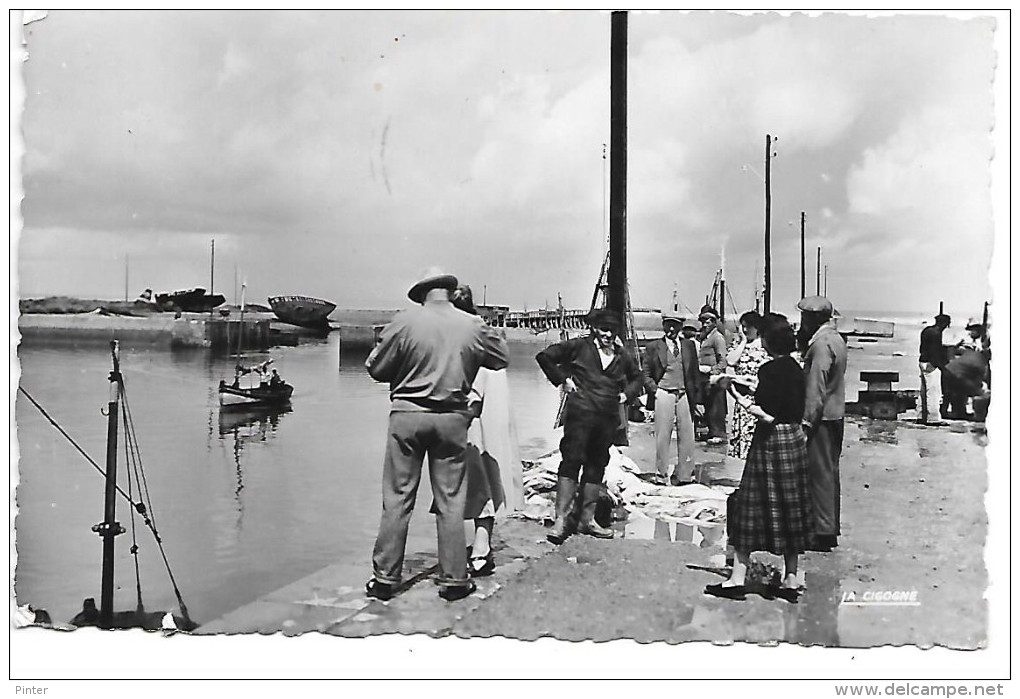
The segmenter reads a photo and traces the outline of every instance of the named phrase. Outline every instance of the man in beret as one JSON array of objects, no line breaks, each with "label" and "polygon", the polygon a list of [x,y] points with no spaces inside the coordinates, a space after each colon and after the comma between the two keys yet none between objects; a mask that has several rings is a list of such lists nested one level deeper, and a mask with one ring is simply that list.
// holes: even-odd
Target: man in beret
[{"label": "man in beret", "polygon": [[677,433],[677,464],[670,481],[674,485],[693,483],[695,438],[694,417],[699,394],[698,353],[693,341],[679,337],[684,319],[674,312],[664,312],[662,318],[663,336],[646,345],[643,367],[645,386],[649,396],[654,398],[654,423],[656,439],[656,469],[661,476],[670,477],[669,466],[671,459],[671,438],[675,426]]},{"label": "man in beret", "polygon": [[727,440],[727,428],[726,424],[727,410],[726,390],[723,384],[711,379],[725,373],[727,366],[727,352],[725,339],[718,328],[718,314],[711,306],[705,305],[701,310],[699,318],[702,325],[702,340],[699,351],[699,362],[701,374],[701,385],[709,433],[708,444],[724,444]]},{"label": "man in beret", "polygon": [[557,545],[569,537],[574,527],[572,513],[581,480],[581,513],[576,528],[578,532],[600,538],[613,538],[613,529],[601,527],[595,520],[595,511],[609,457],[609,447],[620,424],[621,404],[629,403],[641,394],[644,384],[642,375],[633,357],[617,340],[622,324],[617,313],[607,310],[596,310],[589,314],[587,322],[591,330],[589,335],[557,343],[538,353],[536,360],[549,381],[556,386],[563,386],[567,394],[563,412],[563,436],[560,443],[561,462],[558,471],[556,494],[556,520],[547,538]]},{"label": "man in beret", "polygon": [[945,425],[941,418],[942,390],[943,380],[942,373],[949,361],[943,342],[943,332],[951,323],[951,317],[941,313],[935,316],[934,324],[924,327],[920,333],[919,362],[921,385],[921,405],[919,422],[930,425]]},{"label": "man in beret", "polygon": [[807,343],[803,356],[806,382],[805,393],[805,410],[802,423],[807,439],[809,479],[816,523],[814,550],[829,551],[837,545],[840,532],[840,491],[839,466],[844,430],[845,402],[845,375],[847,363],[847,345],[832,323],[833,307],[829,300],[821,296],[803,298],[797,305],[801,313],[801,331]]},{"label": "man in beret", "polygon": [[408,297],[419,306],[398,313],[382,331],[380,341],[365,362],[371,377],[390,384],[391,409],[383,472],[383,511],[373,555],[373,578],[366,584],[367,595],[385,600],[392,597],[401,582],[407,532],[426,454],[429,460],[429,476],[435,501],[438,544],[440,597],[449,601],[465,597],[476,589],[468,574],[463,519],[466,495],[464,454],[470,418],[468,398],[479,367],[498,370],[508,366],[508,350],[505,340],[480,318],[456,309],[449,299],[459,283],[455,277],[432,268],[409,290]]}]

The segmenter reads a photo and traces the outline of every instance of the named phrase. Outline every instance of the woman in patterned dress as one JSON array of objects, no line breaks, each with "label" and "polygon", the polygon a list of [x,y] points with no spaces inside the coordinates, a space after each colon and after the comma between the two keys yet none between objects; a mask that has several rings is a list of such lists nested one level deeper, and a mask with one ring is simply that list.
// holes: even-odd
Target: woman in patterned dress
[{"label": "woman in patterned dress", "polygon": [[770,313],[765,319],[762,337],[765,348],[772,359],[760,367],[758,385],[752,400],[733,391],[738,406],[757,420],[740,487],[730,495],[727,504],[727,535],[736,555],[730,578],[723,583],[705,587],[705,594],[732,599],[744,599],[746,571],[750,554],[755,551],[767,551],[784,557],[785,568],[783,581],[775,595],[794,603],[799,597],[797,573],[799,555],[806,550],[812,534],[812,516],[807,467],[806,438],[801,427],[805,396],[805,380],[801,368],[790,355],[796,344],[795,333],[784,316]]},{"label": "woman in patterned dress", "polygon": [[[734,368],[737,380],[753,389],[760,368],[769,358],[761,342],[760,334],[763,320],[761,315],[754,311],[749,311],[740,316],[739,322],[742,332],[737,342],[727,355],[727,363]],[[726,455],[744,460],[747,456],[757,420],[744,410],[734,410],[732,416],[732,425],[730,441]]]}]

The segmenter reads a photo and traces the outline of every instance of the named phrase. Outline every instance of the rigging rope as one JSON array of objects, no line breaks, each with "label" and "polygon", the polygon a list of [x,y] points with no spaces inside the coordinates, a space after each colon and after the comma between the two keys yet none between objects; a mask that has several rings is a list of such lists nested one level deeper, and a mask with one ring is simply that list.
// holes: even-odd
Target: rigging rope
[{"label": "rigging rope", "polygon": [[[145,524],[151,532],[161,554],[184,620],[190,624],[191,620],[171,569],[151,512],[151,500],[148,507],[144,502],[135,502],[132,496],[125,492],[118,484],[114,484],[115,489],[126,499],[133,511],[137,511],[142,517]],[[86,460],[99,473],[105,478],[106,473],[86,451],[72,438],[25,388],[19,385],[18,389],[47,420]],[[126,441],[137,451],[137,445],[134,434],[133,423],[127,410],[125,424]],[[126,395],[122,376],[118,382],[118,389],[126,407]],[[142,484],[146,482],[143,475],[139,484],[140,494],[142,498]],[[147,483],[145,489],[145,497],[148,501]]]}]

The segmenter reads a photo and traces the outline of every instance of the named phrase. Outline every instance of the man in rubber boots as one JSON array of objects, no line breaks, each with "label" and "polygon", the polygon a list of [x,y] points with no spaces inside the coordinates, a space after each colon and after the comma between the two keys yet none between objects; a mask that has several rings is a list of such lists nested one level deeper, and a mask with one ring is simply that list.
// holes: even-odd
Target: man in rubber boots
[{"label": "man in rubber boots", "polygon": [[563,413],[563,436],[560,443],[561,463],[558,471],[555,524],[546,538],[559,545],[571,534],[574,527],[571,514],[581,480],[581,514],[576,526],[577,532],[601,538],[613,538],[613,529],[601,527],[595,520],[595,511],[609,457],[609,450],[620,421],[620,405],[636,399],[644,391],[643,378],[635,360],[618,340],[622,321],[616,313],[604,309],[592,311],[587,318],[591,333],[587,336],[561,342],[551,346],[536,355],[536,361],[552,384],[564,387],[567,395]]}]

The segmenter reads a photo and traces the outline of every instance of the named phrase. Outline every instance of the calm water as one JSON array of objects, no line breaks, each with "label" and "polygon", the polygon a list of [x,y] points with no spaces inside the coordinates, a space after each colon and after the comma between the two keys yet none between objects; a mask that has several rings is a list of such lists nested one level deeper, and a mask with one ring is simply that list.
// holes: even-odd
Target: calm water
[{"label": "calm water", "polygon": [[[338,368],[338,338],[269,351],[282,375],[297,387],[290,413],[223,417],[217,405],[216,384],[232,372],[230,358],[210,356],[207,352],[123,348],[121,365],[156,521],[171,566],[192,616],[199,622],[210,620],[337,561],[363,561],[367,579],[380,506],[380,480],[388,407],[387,388],[372,381],[362,367],[364,355],[344,352],[342,368]],[[55,620],[67,621],[80,610],[83,597],[100,597],[101,540],[90,528],[103,519],[103,480],[20,393],[16,405],[20,476],[18,492],[16,596],[18,601],[47,609]],[[98,463],[104,464],[110,359],[107,347],[21,346],[21,384]],[[534,458],[556,448],[559,435],[551,427],[559,397],[533,361],[539,345],[511,345],[510,388],[523,458]],[[900,389],[916,388],[916,338],[921,326],[897,326],[897,338],[873,343],[851,342],[848,399],[855,399],[861,369],[901,371]],[[145,606],[151,610],[175,608],[175,600],[152,536],[137,524]],[[135,600],[129,512],[123,500],[118,500],[118,519],[130,531],[118,538],[117,609],[133,609]],[[408,543],[408,550],[435,549],[434,521],[426,512],[432,494],[424,477]],[[121,486],[127,489],[121,452]]]},{"label": "calm water", "polygon": [[[345,352],[340,370],[336,337],[323,342],[269,351],[282,375],[296,386],[291,413],[224,417],[217,406],[216,384],[231,372],[231,360],[201,351],[178,352],[123,348],[121,365],[156,521],[173,571],[193,618],[205,622],[323,567],[342,561],[364,561],[367,579],[380,508],[380,480],[388,406],[387,387],[373,382],[362,367],[364,356]],[[103,519],[103,480],[19,392],[16,407],[20,476],[18,492],[16,596],[18,601],[47,609],[55,620],[67,621],[79,611],[84,597],[100,597],[101,539],[89,528]],[[105,463],[106,408],[111,362],[107,347],[27,346],[19,350],[23,386],[100,465]],[[512,346],[511,388],[525,459],[556,447],[558,437],[551,427],[558,400],[557,390],[547,383],[532,358],[539,346]],[[175,608],[175,600],[151,533],[138,529],[145,606],[151,610]],[[129,511],[123,499],[118,501],[118,519],[130,532],[118,537],[117,609],[133,609],[135,600]],[[409,551],[435,547],[434,519],[426,513],[432,495],[424,477],[408,544]],[[127,490],[121,450],[120,483]]]}]

